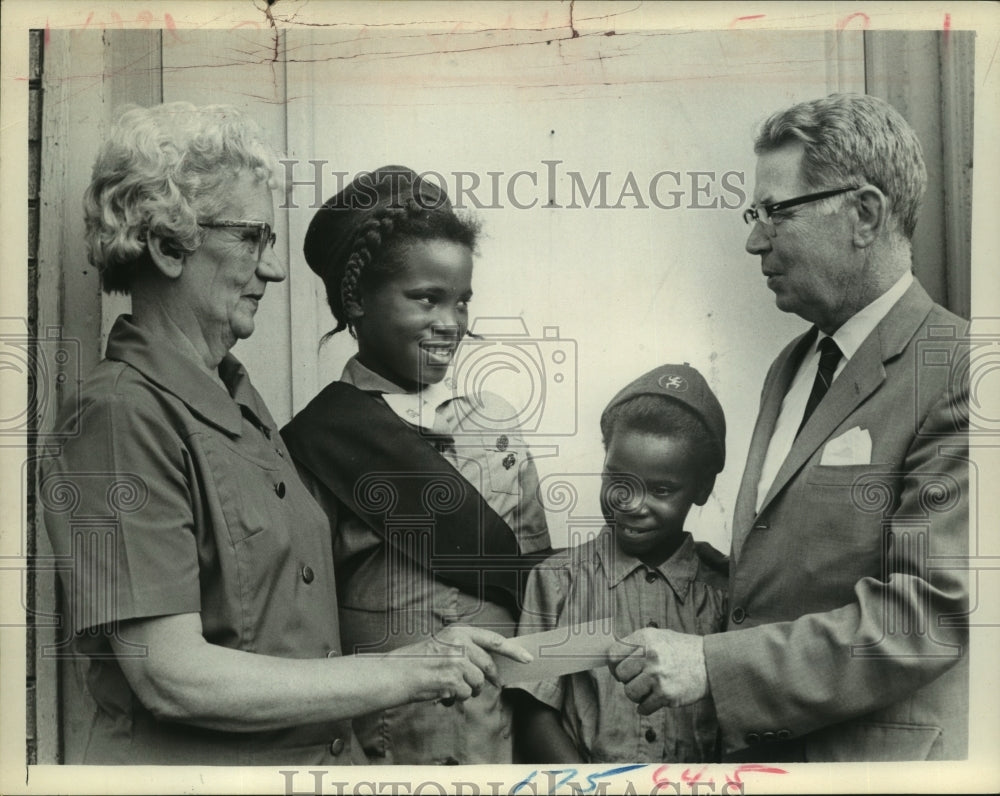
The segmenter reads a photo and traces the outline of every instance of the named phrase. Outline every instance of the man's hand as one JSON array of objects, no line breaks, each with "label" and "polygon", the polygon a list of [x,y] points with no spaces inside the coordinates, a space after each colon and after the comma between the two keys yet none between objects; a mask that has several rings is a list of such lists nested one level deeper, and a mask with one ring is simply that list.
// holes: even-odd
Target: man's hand
[{"label": "man's hand", "polygon": [[626,697],[638,704],[638,712],[646,716],[665,706],[675,707],[693,703],[709,694],[709,686],[705,662],[702,636],[685,634],[663,629],[644,628],[615,643],[609,652],[609,667],[613,676],[624,684]]}]

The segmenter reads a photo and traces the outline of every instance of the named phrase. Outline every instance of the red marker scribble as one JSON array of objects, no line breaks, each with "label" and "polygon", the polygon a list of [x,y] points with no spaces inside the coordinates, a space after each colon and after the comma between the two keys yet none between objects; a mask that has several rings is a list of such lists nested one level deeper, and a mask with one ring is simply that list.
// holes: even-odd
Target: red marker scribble
[{"label": "red marker scribble", "polygon": [[[751,763],[738,765],[732,772],[725,775],[727,785],[743,785],[742,775],[751,773],[758,774],[787,774],[787,770],[761,764]],[[715,788],[715,779],[702,780],[702,778],[710,767],[705,766],[693,773],[690,768],[685,768],[681,775],[679,784],[691,785],[698,783]],[[668,773],[669,765],[661,765],[651,774],[655,791],[660,788],[665,788],[674,784]]]},{"label": "red marker scribble", "polygon": [[[700,781],[707,767],[702,767],[699,771],[692,775],[690,769],[685,768],[681,778],[683,783],[691,783]],[[710,780],[708,782],[714,785],[714,781]]]},{"label": "red marker scribble", "polygon": [[757,14],[755,15],[748,15],[737,17],[730,21],[728,28],[732,29],[738,27],[743,23],[762,19],[767,15],[763,14]]},{"label": "red marker scribble", "polygon": [[951,26],[951,17],[949,12],[944,15],[943,26],[943,30],[946,38],[950,32]]},{"label": "red marker scribble", "polygon": [[170,13],[164,13],[164,21],[166,29],[170,32],[175,40],[179,41],[180,37],[174,20]]},{"label": "red marker scribble", "polygon": [[787,771],[779,768],[766,766],[762,764],[743,764],[737,767],[731,778],[729,774],[726,775],[727,784],[742,784],[741,775],[745,773],[787,774]]},{"label": "red marker scribble", "polygon": [[666,773],[669,766],[663,765],[658,768],[654,771],[652,776],[654,785],[658,786],[662,784],[666,785],[670,785],[670,780]]},{"label": "red marker scribble", "polygon": [[868,15],[862,12],[854,12],[839,22],[837,26],[839,30],[845,30],[848,24],[850,24],[852,20],[858,17],[862,19],[861,30],[867,30],[870,26],[870,19]]},{"label": "red marker scribble", "polygon": [[44,47],[48,47],[50,43],[51,34],[50,25],[48,18],[46,18],[46,22],[44,27],[43,40]]}]

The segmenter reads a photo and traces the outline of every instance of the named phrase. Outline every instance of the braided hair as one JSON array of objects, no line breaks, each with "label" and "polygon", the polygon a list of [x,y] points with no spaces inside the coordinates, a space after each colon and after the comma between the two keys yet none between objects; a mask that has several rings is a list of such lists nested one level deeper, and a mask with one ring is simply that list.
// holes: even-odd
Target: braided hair
[{"label": "braided hair", "polygon": [[399,167],[384,167],[374,172],[364,172],[346,189],[326,203],[315,215],[308,230],[304,249],[308,264],[323,280],[330,308],[337,322],[336,327],[324,336],[323,341],[346,329],[355,337],[352,319],[364,293],[373,290],[406,267],[406,252],[409,246],[420,241],[445,240],[475,250],[480,228],[476,220],[456,214],[443,191],[429,183],[422,182],[413,171]]}]

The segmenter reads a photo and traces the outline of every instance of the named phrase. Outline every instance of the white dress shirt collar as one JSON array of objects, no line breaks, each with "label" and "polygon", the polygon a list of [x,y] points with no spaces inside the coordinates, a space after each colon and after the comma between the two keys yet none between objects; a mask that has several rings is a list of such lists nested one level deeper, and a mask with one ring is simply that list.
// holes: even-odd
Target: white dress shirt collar
[{"label": "white dress shirt collar", "polygon": [[[908,270],[884,293],[846,321],[832,336],[842,353],[845,362],[851,359],[865,340],[907,290],[913,281],[913,274]],[[825,336],[822,332],[817,338],[816,345]]]}]

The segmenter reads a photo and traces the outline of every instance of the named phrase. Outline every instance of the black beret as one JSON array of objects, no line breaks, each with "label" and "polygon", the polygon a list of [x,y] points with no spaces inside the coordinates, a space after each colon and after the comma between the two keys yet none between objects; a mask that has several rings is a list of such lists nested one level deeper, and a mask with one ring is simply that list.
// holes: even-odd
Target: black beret
[{"label": "black beret", "polygon": [[446,193],[436,184],[425,179],[407,167],[391,165],[368,172],[360,172],[352,182],[337,194],[326,201],[313,217],[306,233],[303,250],[307,263],[314,272],[325,280],[331,275],[340,279],[354,245],[355,236],[367,219],[379,208],[402,207],[411,199],[426,210],[451,209],[451,204]]},{"label": "black beret", "polygon": [[688,407],[703,421],[711,436],[716,442],[721,453],[720,470],[724,464],[726,426],[724,413],[718,400],[702,375],[687,363],[663,365],[651,370],[622,389],[609,403],[601,417],[614,407],[640,395],[655,395],[681,402]]}]

